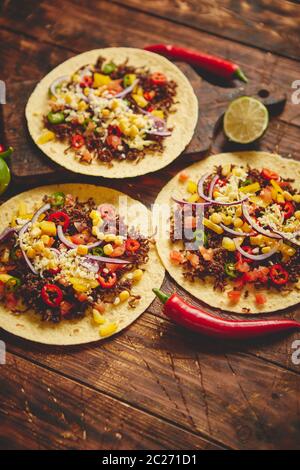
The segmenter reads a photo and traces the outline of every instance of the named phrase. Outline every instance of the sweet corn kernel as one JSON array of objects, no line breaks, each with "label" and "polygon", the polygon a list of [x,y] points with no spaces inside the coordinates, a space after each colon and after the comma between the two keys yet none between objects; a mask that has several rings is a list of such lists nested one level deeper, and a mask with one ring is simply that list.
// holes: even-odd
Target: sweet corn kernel
[{"label": "sweet corn kernel", "polygon": [[113,249],[112,245],[110,244],[108,244],[104,246],[103,250],[104,254],[108,256],[112,254],[114,250]]},{"label": "sweet corn kernel", "polygon": [[203,221],[204,226],[205,226],[210,229],[214,231],[214,232],[218,234],[221,234],[225,231],[220,226],[212,222],[211,220],[204,218]]},{"label": "sweet corn kernel", "polygon": [[132,279],[135,281],[140,281],[143,275],[143,271],[140,269],[136,269],[132,274]]},{"label": "sweet corn kernel", "polygon": [[196,193],[197,191],[197,183],[191,180],[189,180],[187,184],[187,191],[192,194]]},{"label": "sweet corn kernel", "polygon": [[56,227],[54,222],[50,221],[43,221],[41,222],[40,223],[40,228],[44,234],[51,236],[56,236]]},{"label": "sweet corn kernel", "polygon": [[47,235],[42,235],[41,238],[41,240],[45,246],[49,246],[48,245],[50,242],[50,237]]},{"label": "sweet corn kernel", "polygon": [[297,194],[293,196],[293,201],[297,202],[295,203],[300,203],[300,194]]},{"label": "sweet corn kernel", "polygon": [[242,208],[241,206],[237,206],[236,211],[235,213],[236,217],[241,217],[242,215]]},{"label": "sweet corn kernel", "polygon": [[106,337],[111,335],[117,331],[117,324],[115,323],[111,323],[106,325],[100,326],[99,331],[100,336],[102,337]]},{"label": "sweet corn kernel", "polygon": [[33,258],[37,255],[36,254],[35,250],[31,247],[30,246],[26,252],[27,256],[32,259]]},{"label": "sweet corn kernel", "polygon": [[255,245],[259,246],[265,243],[263,242],[265,241],[263,235],[258,235],[254,237],[250,237],[250,243],[251,245]]},{"label": "sweet corn kernel", "polygon": [[119,235],[115,238],[114,242],[116,246],[121,246],[123,243],[123,237]]},{"label": "sweet corn kernel", "polygon": [[36,252],[42,252],[44,249],[45,248],[43,242],[40,240],[38,241],[35,243],[34,243],[33,247]]},{"label": "sweet corn kernel", "polygon": [[115,242],[116,238],[116,235],[114,234],[106,234],[104,237],[104,241],[109,242]]},{"label": "sweet corn kernel", "polygon": [[84,111],[88,108],[87,102],[86,104],[84,101],[80,101],[78,107],[79,110]]},{"label": "sweet corn kernel", "polygon": [[210,219],[213,223],[218,224],[220,224],[222,221],[222,215],[216,212],[212,214],[211,213]]},{"label": "sweet corn kernel", "polygon": [[94,309],[92,309],[93,319],[96,324],[103,325],[105,322],[105,320],[98,310]]},{"label": "sweet corn kernel", "polygon": [[251,233],[252,229],[250,225],[246,222],[245,222],[242,227],[242,231],[245,232],[249,233],[250,231]]},{"label": "sweet corn kernel", "polygon": [[138,106],[142,107],[143,108],[147,106],[148,104],[148,102],[144,97],[137,94],[132,94],[133,99],[134,99]]},{"label": "sweet corn kernel", "polygon": [[233,221],[232,217],[231,216],[227,216],[223,214],[222,217],[223,223],[227,226],[231,225]]},{"label": "sweet corn kernel", "polygon": [[241,228],[243,225],[243,221],[242,219],[237,217],[237,219],[236,217],[233,221],[233,224],[235,228]]},{"label": "sweet corn kernel", "polygon": [[37,141],[38,142],[36,143],[41,145],[46,143],[50,141],[55,139],[55,133],[51,131],[44,131],[40,136]]},{"label": "sweet corn kernel", "polygon": [[231,164],[226,164],[222,166],[222,176],[227,177],[231,172]]},{"label": "sweet corn kernel", "polygon": [[195,203],[199,201],[199,197],[197,193],[195,193],[191,195],[187,200],[187,201],[191,203]]},{"label": "sweet corn kernel", "polygon": [[264,247],[262,249],[262,253],[265,254],[269,253],[271,251],[271,247],[269,246]]},{"label": "sweet corn kernel", "polygon": [[223,237],[222,242],[222,247],[228,251],[230,251],[232,252],[236,250],[236,247],[234,241],[228,237]]},{"label": "sweet corn kernel", "polygon": [[294,213],[296,214],[294,214],[297,220],[300,220],[300,210],[299,210]]},{"label": "sweet corn kernel", "polygon": [[120,301],[123,302],[127,300],[128,300],[128,299],[130,296],[129,292],[126,290],[122,291],[119,295]]},{"label": "sweet corn kernel", "polygon": [[35,238],[39,237],[40,236],[42,232],[40,228],[38,227],[34,227],[31,231],[31,236]]},{"label": "sweet corn kernel", "polygon": [[77,248],[77,254],[80,255],[84,256],[88,254],[88,247],[84,245],[79,245]]},{"label": "sweet corn kernel", "polygon": [[156,109],[158,110],[154,110],[150,113],[156,117],[158,117],[160,119],[164,119],[164,112],[162,110]]},{"label": "sweet corn kernel", "polygon": [[139,131],[137,127],[138,126],[133,125],[130,129],[130,136],[133,137],[137,136]]},{"label": "sweet corn kernel", "polygon": [[110,113],[110,110],[105,108],[105,109],[102,110],[102,117],[106,118],[109,117]]},{"label": "sweet corn kernel", "polygon": [[88,96],[90,91],[88,87],[85,87],[83,90],[84,95],[87,96]]}]

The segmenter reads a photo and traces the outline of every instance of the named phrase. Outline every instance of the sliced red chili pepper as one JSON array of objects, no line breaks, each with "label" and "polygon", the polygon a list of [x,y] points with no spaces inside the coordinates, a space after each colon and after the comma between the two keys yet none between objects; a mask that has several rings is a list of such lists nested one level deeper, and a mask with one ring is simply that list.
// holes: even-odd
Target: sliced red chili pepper
[{"label": "sliced red chili pepper", "polygon": [[66,231],[69,226],[70,222],[70,220],[69,216],[65,213],[61,211],[57,211],[49,215],[48,220],[56,222],[63,226],[63,230]]},{"label": "sliced red chili pepper", "polygon": [[270,277],[273,283],[277,285],[283,285],[287,283],[289,279],[289,273],[283,268],[281,264],[276,264],[270,267]]},{"label": "sliced red chili pepper", "polygon": [[[242,254],[241,253],[237,251],[236,254],[237,262],[240,263],[246,263],[250,264],[254,261],[246,257],[242,256]],[[248,253],[251,254],[253,253],[253,249],[249,246],[242,246],[243,250]]]},{"label": "sliced red chili pepper", "polygon": [[279,175],[277,173],[270,170],[266,168],[265,168],[261,170],[261,175],[264,179],[271,180],[277,180],[279,179]]},{"label": "sliced red chili pepper", "polygon": [[155,95],[155,91],[153,90],[149,91],[145,91],[143,95],[144,97],[147,101],[151,101],[154,97]]},{"label": "sliced red chili pepper", "polygon": [[80,83],[80,86],[83,88],[87,87],[91,87],[93,83],[93,78],[90,76],[84,76]]},{"label": "sliced red chili pepper", "polygon": [[59,306],[62,301],[63,297],[63,293],[61,289],[57,286],[54,284],[47,284],[42,288],[41,293],[41,295],[43,300],[47,305],[51,307],[55,307]]},{"label": "sliced red chili pepper", "polygon": [[76,134],[72,136],[71,141],[71,146],[76,149],[77,149],[81,148],[84,144],[85,142],[84,137],[80,134]]},{"label": "sliced red chili pepper", "polygon": [[107,144],[114,149],[117,149],[121,143],[122,142],[120,137],[116,135],[111,134],[107,136],[106,141]]},{"label": "sliced red chili pepper", "polygon": [[166,76],[162,73],[160,72],[156,72],[152,74],[150,78],[153,84],[156,85],[160,86],[165,84],[167,80]]},{"label": "sliced red chili pepper", "polygon": [[291,202],[289,201],[284,203],[283,208],[284,218],[285,220],[288,219],[294,214],[295,210],[294,204]]},{"label": "sliced red chili pepper", "polygon": [[115,284],[117,280],[117,278],[116,273],[104,269],[98,277],[98,281],[101,287],[106,288],[104,289],[112,288]]},{"label": "sliced red chili pepper", "polygon": [[108,128],[108,134],[111,135],[115,135],[120,137],[122,133],[120,128],[118,127],[120,126],[113,125],[109,125]]},{"label": "sliced red chili pepper", "polygon": [[130,239],[130,238],[126,240],[126,251],[128,251],[132,253],[136,252],[139,248],[140,247],[140,243],[136,240],[134,239]]},{"label": "sliced red chili pepper", "polygon": [[152,105],[150,105],[147,107],[147,111],[150,112],[154,111],[155,109],[156,108]]}]

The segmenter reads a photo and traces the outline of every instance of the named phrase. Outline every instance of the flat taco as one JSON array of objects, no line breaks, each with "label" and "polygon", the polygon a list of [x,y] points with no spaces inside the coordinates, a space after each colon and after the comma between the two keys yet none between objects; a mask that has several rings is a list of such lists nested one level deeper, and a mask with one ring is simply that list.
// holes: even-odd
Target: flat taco
[{"label": "flat taco", "polygon": [[26,115],[29,131],[33,139],[46,155],[59,164],[72,171],[85,174],[114,178],[131,177],[158,170],[173,161],[184,149],[191,139],[197,122],[198,110],[197,99],[189,82],[180,70],[165,58],[153,53],[133,48],[108,48],[90,51],[71,58],[54,69],[38,84],[30,97],[26,107]]},{"label": "flat taco", "polygon": [[152,235],[145,222],[150,219],[149,212],[144,205],[115,190],[86,184],[66,184],[54,186],[47,186],[31,190],[12,198],[1,206],[0,265],[0,327],[21,337],[46,344],[64,345],[86,343],[99,340],[118,332],[133,322],[148,306],[154,298],[150,287],[162,284],[164,270],[157,256]]},{"label": "flat taco", "polygon": [[264,152],[241,152],[214,155],[189,167],[171,180],[162,190],[155,203],[161,206],[165,204],[171,207],[169,220],[157,238],[157,248],[163,264],[173,278],[185,289],[199,299],[214,307],[241,313],[256,313],[276,311],[297,304],[300,300],[300,162]]}]

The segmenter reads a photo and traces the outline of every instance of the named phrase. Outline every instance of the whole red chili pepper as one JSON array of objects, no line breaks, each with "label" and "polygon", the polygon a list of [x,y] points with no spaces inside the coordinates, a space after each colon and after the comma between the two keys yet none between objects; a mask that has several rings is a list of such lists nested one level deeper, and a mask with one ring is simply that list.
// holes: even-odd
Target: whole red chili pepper
[{"label": "whole red chili pepper", "polygon": [[300,324],[296,321],[288,319],[243,320],[225,319],[209,313],[201,308],[189,304],[176,294],[169,296],[165,294],[158,289],[153,289],[153,291],[164,304],[164,311],[166,315],[177,323],[185,327],[206,335],[223,339],[243,339],[259,337],[264,335],[286,331],[293,329],[300,329]]},{"label": "whole red chili pepper", "polygon": [[248,80],[238,65],[236,64],[221,58],[203,53],[198,51],[181,47],[175,45],[159,44],[153,44],[155,45],[150,45],[144,48],[145,50],[157,53],[165,56],[171,59],[180,60],[201,68],[209,72],[217,75],[228,80],[236,78],[247,83]]}]

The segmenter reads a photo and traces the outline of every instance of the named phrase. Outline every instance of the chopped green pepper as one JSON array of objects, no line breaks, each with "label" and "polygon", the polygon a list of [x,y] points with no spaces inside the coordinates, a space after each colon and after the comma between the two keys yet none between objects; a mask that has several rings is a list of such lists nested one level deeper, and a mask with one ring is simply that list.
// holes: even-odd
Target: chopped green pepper
[{"label": "chopped green pepper", "polygon": [[207,246],[207,242],[208,242],[207,236],[204,230],[197,230],[193,232],[195,239],[194,237],[194,241],[200,245]]},{"label": "chopped green pepper", "polygon": [[51,205],[56,207],[60,207],[64,205],[65,201],[65,194],[62,192],[56,192],[51,195]]},{"label": "chopped green pepper", "polygon": [[238,275],[235,268],[235,264],[233,263],[225,263],[224,270],[225,268],[225,272],[230,278],[235,279],[237,276]]},{"label": "chopped green pepper", "polygon": [[9,292],[15,291],[17,289],[21,286],[21,281],[19,278],[15,277],[11,277],[5,284],[5,290]]},{"label": "chopped green pepper", "polygon": [[65,117],[63,113],[61,112],[49,112],[47,116],[48,120],[51,124],[60,124],[64,122],[65,121]]},{"label": "chopped green pepper", "polygon": [[13,259],[11,260],[17,261],[22,255],[21,249],[19,247],[16,247],[12,248],[12,249],[10,253],[10,257]]},{"label": "chopped green pepper", "polygon": [[0,153],[0,158],[5,159],[11,156],[14,150],[13,147],[9,147],[8,149]]},{"label": "chopped green pepper", "polygon": [[103,256],[104,252],[102,247],[97,247],[93,249],[92,250],[92,254],[96,256]]},{"label": "chopped green pepper", "polygon": [[102,68],[102,72],[107,75],[109,75],[116,69],[116,65],[114,63],[110,62],[105,64],[104,64]]}]

